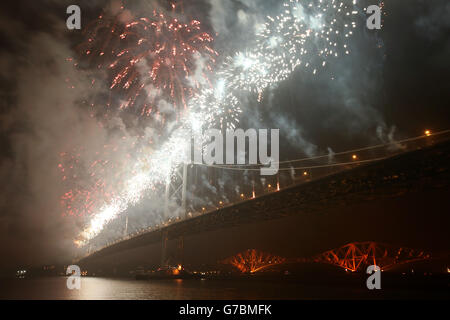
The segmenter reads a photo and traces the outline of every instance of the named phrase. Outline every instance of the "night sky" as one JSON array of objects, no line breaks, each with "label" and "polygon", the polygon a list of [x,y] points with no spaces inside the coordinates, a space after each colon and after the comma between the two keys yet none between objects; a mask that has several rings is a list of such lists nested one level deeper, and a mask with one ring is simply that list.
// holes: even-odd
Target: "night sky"
[{"label": "night sky", "polygon": [[[20,0],[4,4],[0,13],[0,147],[0,173],[2,184],[0,194],[0,268],[48,264],[66,261],[74,252],[73,240],[83,227],[83,219],[61,216],[60,199],[63,187],[58,169],[60,152],[82,145],[88,150],[95,150],[115,137],[110,128],[120,127],[130,136],[140,134],[144,125],[133,112],[117,113],[113,120],[118,125],[100,129],[85,107],[80,104],[81,97],[92,93],[87,69],[78,72],[65,60],[69,57],[77,57],[77,46],[83,38],[82,31],[68,31],[65,25],[66,6],[77,3],[82,9],[82,28],[109,6],[111,1],[29,1]],[[450,111],[448,102],[450,97],[450,3],[446,0],[386,0],[382,29],[378,31],[366,29],[362,15],[358,17],[355,35],[349,42],[351,54],[336,60],[316,75],[298,69],[287,80],[265,93],[261,104],[250,97],[244,102],[240,128],[280,128],[280,156],[282,160],[327,153],[328,147],[337,152],[388,141],[390,133],[396,140],[421,135],[426,128],[435,132],[450,128]],[[278,0],[196,0],[183,3],[184,15],[200,20],[210,34],[217,34],[214,47],[223,57],[244,49],[251,37],[254,25],[280,9]],[[145,10],[143,2],[131,1],[127,6],[131,13]],[[67,90],[67,77],[80,84],[73,90]],[[364,0],[360,7],[378,2]],[[162,0],[151,5],[167,7]]]}]

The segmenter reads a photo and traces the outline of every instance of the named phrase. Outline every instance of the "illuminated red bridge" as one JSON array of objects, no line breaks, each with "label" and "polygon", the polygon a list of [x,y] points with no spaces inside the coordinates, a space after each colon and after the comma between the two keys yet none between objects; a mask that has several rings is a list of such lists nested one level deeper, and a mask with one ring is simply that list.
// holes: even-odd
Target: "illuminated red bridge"
[{"label": "illuminated red bridge", "polygon": [[363,242],[349,243],[343,246],[321,253],[310,258],[290,259],[277,256],[254,249],[250,249],[223,260],[222,263],[231,265],[242,273],[252,273],[263,272],[274,266],[297,263],[319,263],[332,265],[352,272],[364,272],[369,265],[377,265],[382,271],[386,271],[392,268],[400,265],[429,260],[432,260],[432,254],[421,250],[415,250],[410,248],[402,247],[370,241]]}]

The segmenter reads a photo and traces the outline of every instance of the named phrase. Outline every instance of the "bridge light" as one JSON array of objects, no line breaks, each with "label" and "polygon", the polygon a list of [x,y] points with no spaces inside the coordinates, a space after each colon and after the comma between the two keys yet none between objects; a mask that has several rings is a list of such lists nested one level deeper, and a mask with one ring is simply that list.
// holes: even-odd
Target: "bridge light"
[{"label": "bridge light", "polygon": [[240,198],[244,198],[244,194],[239,195],[242,197]]},{"label": "bridge light", "polygon": [[426,136],[431,136],[431,131],[429,130],[425,130],[425,132],[424,132]]},{"label": "bridge light", "polygon": [[356,154],[354,154],[353,156],[352,154],[352,159],[355,160],[359,159],[358,158]]}]

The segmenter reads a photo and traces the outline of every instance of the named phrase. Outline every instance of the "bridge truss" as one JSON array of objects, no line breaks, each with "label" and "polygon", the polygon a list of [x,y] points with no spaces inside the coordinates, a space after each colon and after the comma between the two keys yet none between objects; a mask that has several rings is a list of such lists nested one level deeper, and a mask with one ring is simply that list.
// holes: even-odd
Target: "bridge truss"
[{"label": "bridge truss", "polygon": [[312,258],[311,261],[319,263],[324,263],[331,264],[352,272],[363,271],[368,265],[375,265],[380,267],[382,271],[387,270],[396,265],[429,259],[431,258],[431,254],[425,252],[403,247],[394,246],[375,242],[353,242],[332,250],[327,251]]}]

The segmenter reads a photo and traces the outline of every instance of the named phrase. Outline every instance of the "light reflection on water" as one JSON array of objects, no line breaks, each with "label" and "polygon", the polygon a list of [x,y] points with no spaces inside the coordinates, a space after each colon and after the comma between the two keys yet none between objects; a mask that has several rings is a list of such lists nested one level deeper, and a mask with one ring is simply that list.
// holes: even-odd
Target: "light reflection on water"
[{"label": "light reflection on water", "polygon": [[66,285],[67,277],[54,277],[52,278],[22,279],[0,279],[0,299],[55,300],[181,300],[237,300],[260,299],[375,299],[386,298],[390,299],[427,298],[449,296],[443,292],[424,292],[420,291],[414,292],[409,288],[390,290],[386,287],[382,290],[368,290],[364,281],[358,281],[349,286],[348,284],[338,285],[328,285],[324,282],[320,285],[307,285],[296,282],[258,279],[246,280],[201,280],[197,279],[185,280],[143,280],[108,278],[95,278],[91,277],[81,278],[81,290],[69,290]]},{"label": "light reflection on water", "polygon": [[91,300],[119,300],[126,299],[139,300],[143,299],[156,300],[202,299],[297,299],[320,298],[322,289],[301,288],[298,284],[280,283],[275,281],[259,281],[213,280],[147,280],[96,278],[87,277],[81,279],[81,290],[68,290],[66,284],[67,278],[61,277],[53,278],[0,280],[0,299],[68,299]]}]

